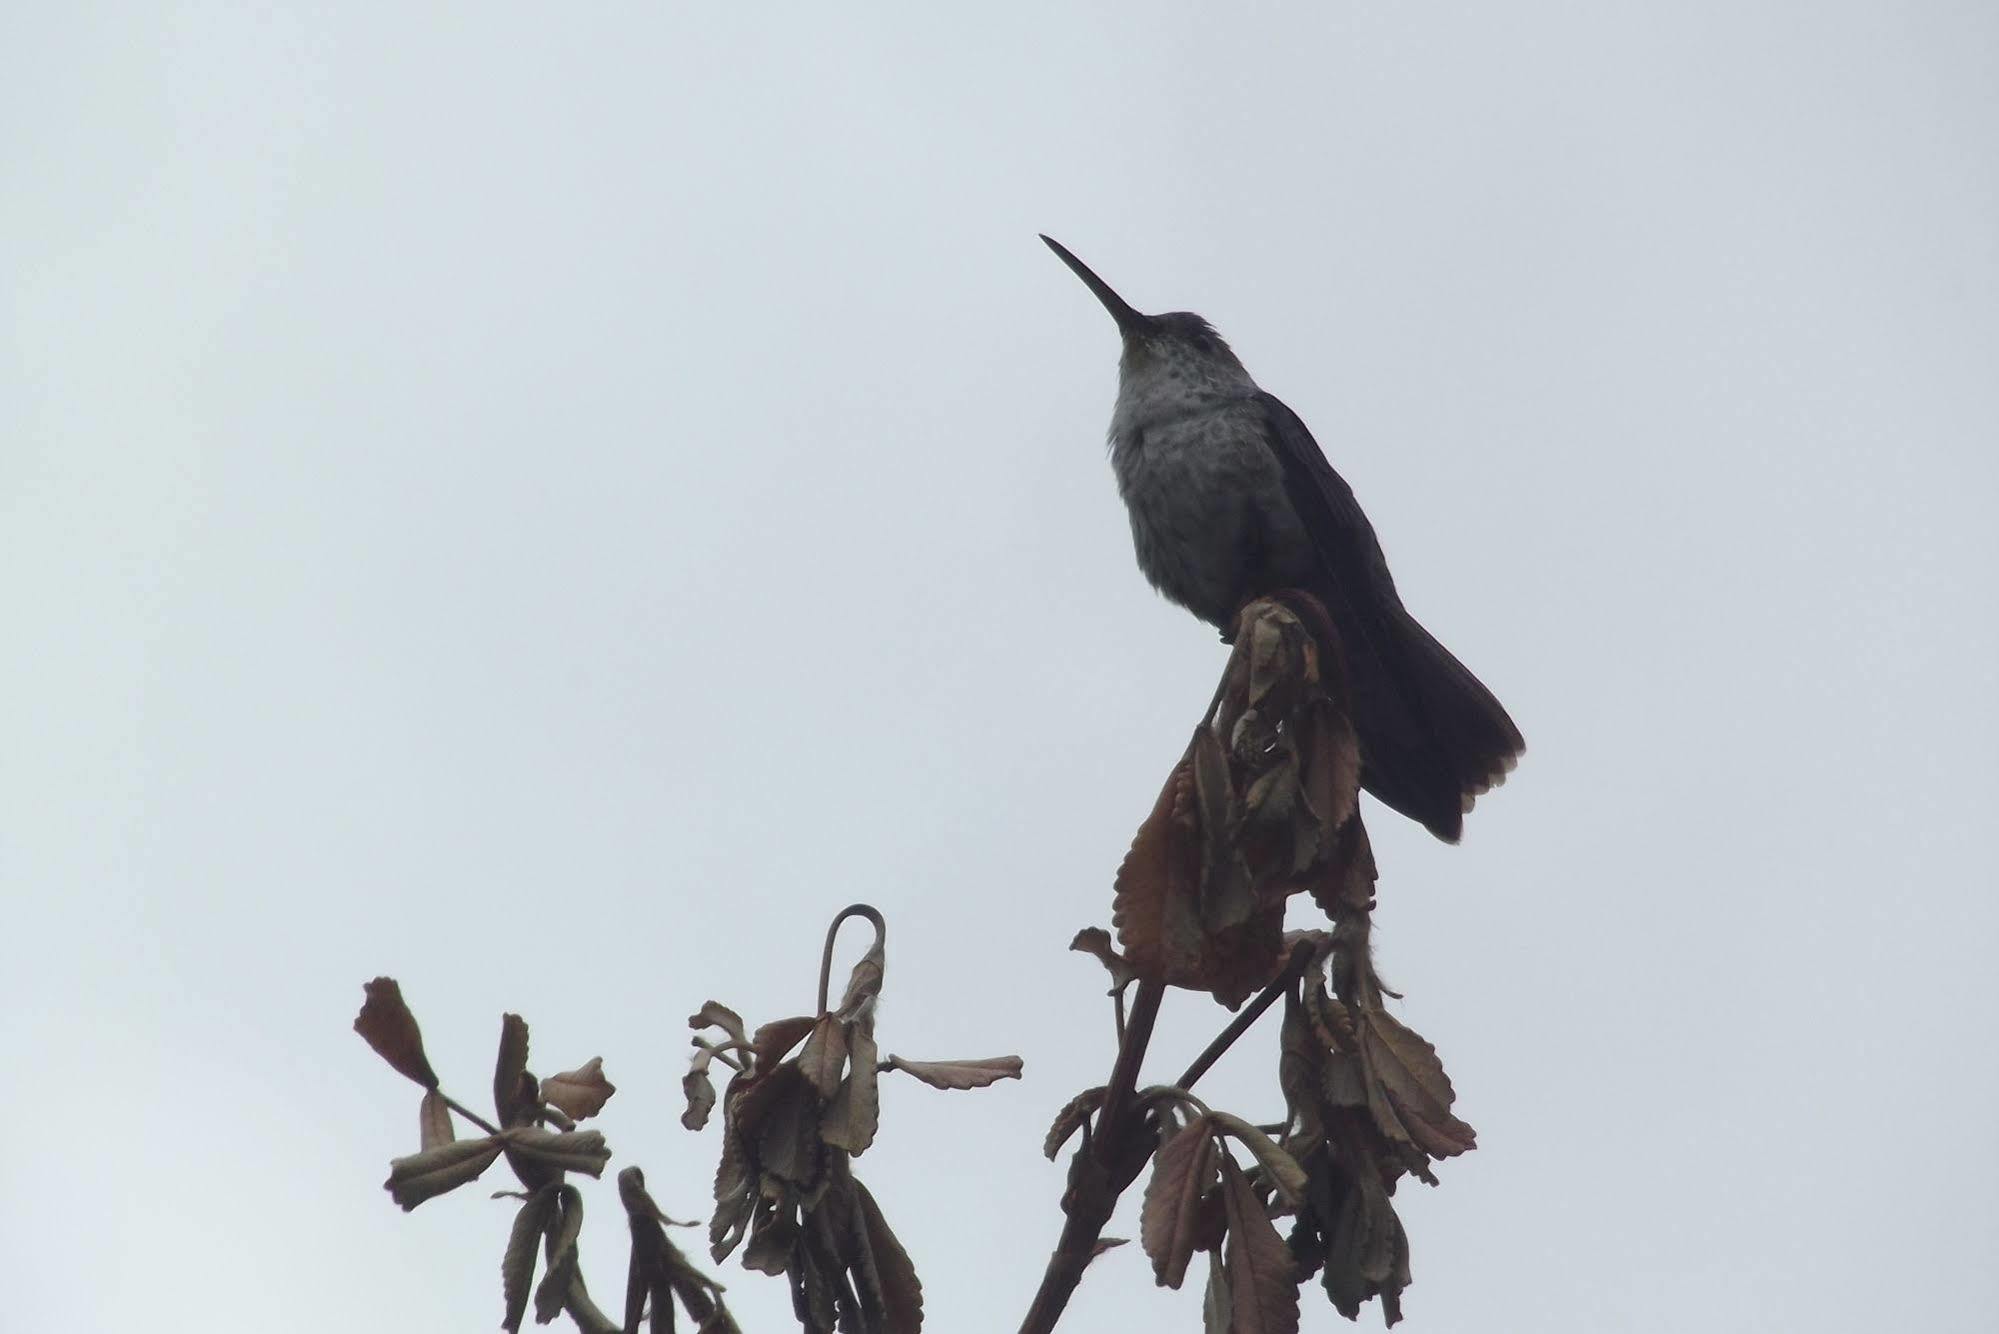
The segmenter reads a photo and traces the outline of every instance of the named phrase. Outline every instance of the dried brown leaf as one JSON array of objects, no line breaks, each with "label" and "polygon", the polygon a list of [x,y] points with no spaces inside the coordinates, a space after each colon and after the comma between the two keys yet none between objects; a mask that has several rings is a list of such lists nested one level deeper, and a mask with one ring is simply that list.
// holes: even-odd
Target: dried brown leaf
[{"label": "dried brown leaf", "polygon": [[364,1004],[354,1020],[353,1028],[393,1069],[428,1089],[435,1089],[439,1082],[427,1059],[416,1020],[404,1001],[397,980],[386,977],[379,977],[364,985]]},{"label": "dried brown leaf", "polygon": [[831,1013],[819,1018],[796,1061],[797,1067],[823,1099],[830,1099],[839,1088],[848,1054],[848,1024]]},{"label": "dried brown leaf", "polygon": [[1379,1296],[1387,1323],[1392,1325],[1399,1317],[1399,1294],[1410,1282],[1407,1236],[1382,1184],[1372,1170],[1365,1170],[1345,1191],[1334,1212],[1325,1247],[1326,1261],[1322,1283],[1337,1309],[1350,1318],[1356,1318],[1361,1304],[1371,1297]]},{"label": "dried brown leaf", "polygon": [[769,1071],[814,1030],[818,1020],[809,1016],[796,1016],[766,1023],[756,1031],[751,1042],[759,1071]]},{"label": "dried brown leaf", "polygon": [[419,1117],[421,1150],[429,1150],[454,1142],[455,1134],[450,1110],[443,1094],[437,1089],[433,1088],[426,1091],[420,1103]]},{"label": "dried brown leaf", "polygon": [[1208,1276],[1203,1302],[1204,1334],[1232,1334],[1233,1298],[1220,1252],[1216,1250],[1209,1253]]},{"label": "dried brown leaf", "polygon": [[1228,756],[1221,742],[1210,728],[1197,729],[1191,747],[1194,803],[1199,834],[1200,857],[1199,918],[1205,934],[1241,925],[1257,910],[1257,900],[1240,846],[1235,794]]},{"label": "dried brown leaf", "polygon": [[1126,959],[1117,951],[1110,933],[1101,927],[1088,927],[1077,932],[1069,947],[1073,951],[1088,953],[1097,958],[1110,975],[1112,984],[1107,994],[1116,995],[1137,978],[1136,974]]},{"label": "dried brown leaf", "polygon": [[922,1288],[912,1262],[884,1218],[878,1205],[864,1185],[855,1180],[853,1187],[867,1247],[871,1254],[886,1317],[881,1334],[916,1334],[921,1328],[923,1316]]},{"label": "dried brown leaf", "polygon": [[601,1058],[595,1057],[576,1070],[561,1073],[542,1080],[539,1091],[540,1099],[578,1121],[587,1119],[597,1114],[616,1090],[603,1074]]},{"label": "dried brown leaf", "polygon": [[[623,1323],[624,1334],[636,1334],[644,1317],[649,1297],[655,1303],[665,1300],[662,1247],[666,1244],[664,1230],[654,1214],[657,1210],[643,1186],[643,1175],[637,1167],[628,1167],[619,1173],[618,1182],[621,1201],[626,1209],[630,1238],[628,1274]],[[666,1328],[671,1328],[672,1316],[671,1310],[661,1313],[656,1308],[654,1324],[657,1328],[663,1313]]]},{"label": "dried brown leaf", "polygon": [[1307,1183],[1306,1173],[1293,1156],[1256,1126],[1234,1115],[1223,1112],[1213,1112],[1211,1118],[1215,1129],[1244,1145],[1253,1155],[1270,1183],[1293,1206],[1302,1203]]},{"label": "dried brown leaf", "polygon": [[611,1155],[600,1132],[594,1130],[555,1132],[532,1126],[517,1126],[504,1131],[502,1137],[511,1161],[525,1160],[538,1166],[559,1171],[578,1171],[594,1178],[600,1176]]},{"label": "dried brown leaf", "polygon": [[825,1149],[820,1136],[820,1116],[824,1104],[796,1062],[786,1062],[730,1099],[728,1116],[743,1143],[750,1146],[752,1159],[764,1173],[808,1190],[818,1184]]},{"label": "dried brown leaf", "polygon": [[566,1307],[572,1285],[578,1280],[578,1257],[577,1244],[582,1223],[582,1196],[574,1186],[565,1184],[554,1188],[555,1216],[545,1233],[545,1272],[534,1298],[536,1324],[548,1324]]},{"label": "dried brown leaf", "polygon": [[1315,904],[1335,923],[1352,917],[1365,915],[1373,902],[1377,871],[1364,823],[1359,818],[1351,818],[1339,827],[1332,850],[1320,872],[1314,876],[1310,888]]},{"label": "dried brown leaf", "polygon": [[533,1119],[536,1108],[531,1105],[532,1097],[523,1097],[523,1085],[527,1080],[526,1067],[529,1043],[529,1028],[519,1015],[508,1013],[503,1015],[502,1032],[496,1058],[493,1088],[496,1112],[502,1128],[529,1123]]},{"label": "dried brown leaf", "polygon": [[788,1206],[779,1206],[769,1198],[759,1199],[751,1224],[742,1262],[745,1268],[776,1276],[786,1273],[792,1266],[799,1238],[799,1225],[795,1210]]},{"label": "dried brown leaf", "polygon": [[950,1090],[960,1090],[984,1087],[1003,1079],[1022,1077],[1023,1063],[1019,1056],[1007,1056],[956,1061],[912,1061],[891,1054],[888,1064],[895,1069],[911,1075],[935,1088]]},{"label": "dried brown leaf", "polygon": [[689,1017],[688,1024],[691,1029],[697,1030],[707,1027],[721,1028],[731,1040],[739,1044],[748,1044],[744,1022],[738,1014],[728,1007],[712,999],[704,1003],[700,1011]]},{"label": "dried brown leaf", "polygon": [[517,1333],[524,1319],[541,1240],[553,1218],[556,1205],[553,1188],[544,1188],[531,1193],[518,1212],[512,1225],[502,1264],[504,1314],[501,1328]]},{"label": "dried brown leaf", "polygon": [[850,1036],[850,1071],[835,1093],[822,1118],[821,1136],[826,1144],[857,1156],[865,1152],[875,1138],[879,1120],[877,1044],[866,1026],[856,1024]]},{"label": "dried brown leaf", "polygon": [[581,1334],[622,1334],[621,1327],[599,1308],[590,1297],[582,1275],[578,1272],[568,1286],[568,1292],[563,1308]]},{"label": "dried brown leaf", "polygon": [[1183,986],[1196,986],[1201,975],[1202,932],[1197,899],[1201,870],[1201,856],[1193,810],[1193,781],[1190,762],[1184,758],[1170,774],[1151,811],[1138,830],[1116,877],[1113,925],[1128,964],[1138,976]]},{"label": "dried brown leaf", "polygon": [[455,1141],[392,1160],[390,1177],[383,1184],[398,1205],[406,1211],[429,1199],[477,1179],[499,1156],[502,1144],[496,1138],[488,1137],[475,1140]]},{"label": "dried brown leaf", "polygon": [[631,1252],[625,1308],[625,1329],[636,1334],[650,1298],[653,1330],[670,1330],[674,1323],[673,1301],[677,1298],[703,1331],[735,1331],[735,1326],[721,1302],[722,1287],[698,1271],[668,1239],[663,1227],[673,1223],[647,1191],[643,1171],[635,1166],[622,1169],[617,1178],[620,1199],[626,1212],[631,1238]]},{"label": "dried brown leaf", "polygon": [[1362,1010],[1361,1051],[1363,1069],[1370,1078],[1368,1104],[1382,1133],[1409,1142],[1436,1158],[1454,1156],[1475,1147],[1475,1131],[1449,1112],[1455,1094],[1432,1044],[1382,1010],[1371,1008]]},{"label": "dried brown leaf", "polygon": [[1043,1153],[1051,1162],[1055,1160],[1061,1148],[1101,1105],[1106,1090],[1104,1086],[1098,1086],[1083,1091],[1075,1096],[1057,1113],[1044,1140]]},{"label": "dried brown leaf", "polygon": [[694,1064],[683,1077],[683,1091],[687,1104],[680,1121],[686,1129],[698,1131],[704,1128],[716,1102],[716,1091],[707,1073],[709,1054],[704,1052],[697,1055]]},{"label": "dried brown leaf", "polygon": [[877,939],[860,961],[854,965],[837,1011],[842,1018],[854,1019],[865,1006],[878,997],[882,988],[885,970],[885,941],[878,931]]},{"label": "dried brown leaf", "polygon": [[709,1219],[710,1256],[718,1263],[727,1258],[741,1242],[748,1226],[759,1189],[757,1176],[744,1148],[744,1134],[725,1119],[723,1134],[723,1151],[718,1165],[712,1193],[717,1206]]},{"label": "dried brown leaf", "polygon": [[1270,1221],[1243,1171],[1225,1154],[1221,1164],[1223,1198],[1228,1227],[1226,1258],[1232,1310],[1231,1334],[1296,1334],[1299,1328],[1299,1303],[1291,1252]]},{"label": "dried brown leaf", "polygon": [[1178,1289],[1193,1251],[1199,1221],[1201,1199],[1215,1181],[1219,1154],[1210,1120],[1197,1115],[1160,1147],[1154,1155],[1152,1176],[1146,1190],[1141,1217],[1141,1242],[1153,1262],[1157,1284]]}]

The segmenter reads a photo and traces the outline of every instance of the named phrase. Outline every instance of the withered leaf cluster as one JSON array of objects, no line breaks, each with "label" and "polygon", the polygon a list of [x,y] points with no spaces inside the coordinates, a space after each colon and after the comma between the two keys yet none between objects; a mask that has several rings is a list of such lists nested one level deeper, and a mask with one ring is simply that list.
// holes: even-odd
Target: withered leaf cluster
[{"label": "withered leaf cluster", "polygon": [[1401,1291],[1410,1283],[1408,1238],[1390,1199],[1404,1174],[1436,1185],[1430,1163],[1475,1148],[1475,1132],[1451,1112],[1456,1095],[1433,1046],[1382,1008],[1383,989],[1372,968],[1364,913],[1342,922],[1332,933],[1316,932],[1304,939],[1312,951],[1310,967],[1285,998],[1279,1076],[1289,1112],[1283,1143],[1307,1171],[1308,1183],[1289,1240],[1304,1279],[1317,1272],[1334,1305],[1351,1318],[1368,1298],[1380,1297],[1387,1324],[1399,1320]]},{"label": "withered leaf cluster", "polygon": [[[1204,1309],[1210,1334],[1267,1334],[1298,1329],[1298,1286],[1317,1274],[1336,1308],[1350,1318],[1376,1296],[1392,1326],[1409,1279],[1409,1242],[1390,1198],[1405,1174],[1435,1184],[1430,1163],[1474,1148],[1473,1130],[1453,1114],[1454,1092],[1433,1046],[1386,1011],[1368,940],[1377,871],[1358,809],[1360,767],[1338,638],[1322,607],[1309,595],[1286,591],[1246,606],[1220,689],[1118,871],[1114,909],[1117,943],[1097,928],[1079,933],[1071,947],[1095,955],[1110,973],[1124,1043],[1124,993],[1131,983],[1205,991],[1232,1009],[1263,991],[1183,1077],[1189,1085],[1277,999],[1285,1002],[1278,1074],[1288,1113],[1270,1132],[1202,1104],[1183,1088],[1155,1088],[1136,1097],[1146,1115],[1116,1127],[1097,1124],[1119,1100],[1117,1088],[1085,1090],[1059,1112],[1044,1147],[1050,1158],[1081,1128],[1087,1155],[1092,1127],[1153,1158],[1140,1235],[1160,1284],[1178,1288],[1195,1251],[1210,1256]],[[1285,933],[1285,904],[1302,891],[1328,916],[1333,929]],[[1249,1150],[1251,1165],[1238,1166],[1230,1145]],[[1291,1219],[1287,1240],[1274,1220]]]},{"label": "withered leaf cluster", "polygon": [[[365,985],[365,1001],[353,1027],[390,1066],[425,1088],[419,1107],[419,1152],[393,1160],[385,1188],[405,1211],[477,1179],[504,1157],[521,1188],[496,1194],[520,1200],[502,1259],[503,1329],[517,1332],[531,1307],[537,1323],[545,1324],[565,1312],[585,1334],[635,1334],[650,1309],[651,1329],[662,1332],[674,1328],[673,1298],[677,1298],[703,1334],[737,1334],[721,1298],[721,1287],[697,1274],[663,1236],[664,1216],[646,1193],[637,1168],[627,1169],[619,1183],[634,1240],[625,1322],[613,1321],[592,1301],[579,1267],[578,1245],[583,1219],[582,1193],[565,1178],[572,1171],[599,1178],[611,1155],[601,1134],[575,1125],[598,1114],[615,1091],[596,1057],[574,1069],[538,1081],[528,1070],[529,1028],[520,1015],[504,1014],[493,1082],[495,1122],[486,1121],[446,1096],[423,1048],[420,1030],[394,979],[380,977]],[[485,1132],[479,1139],[456,1138],[454,1112]]]},{"label": "withered leaf cluster", "polygon": [[631,1249],[624,1328],[627,1334],[635,1334],[649,1310],[651,1334],[669,1334],[675,1327],[674,1304],[677,1300],[694,1322],[698,1334],[738,1334],[738,1328],[722,1302],[722,1287],[698,1271],[667,1236],[667,1226],[684,1226],[665,1216],[646,1189],[642,1170],[635,1166],[623,1169],[618,1176],[619,1194],[626,1210],[631,1239]]},{"label": "withered leaf cluster", "polygon": [[[1264,1189],[1296,1207],[1308,1182],[1303,1168],[1261,1130],[1229,1114],[1213,1112],[1176,1090],[1159,1090],[1154,1096],[1163,1124],[1141,1218],[1141,1239],[1161,1286],[1180,1287],[1193,1252],[1205,1251],[1209,1257],[1205,1326],[1214,1334],[1295,1334],[1300,1324],[1294,1262],[1264,1203]],[[1233,1139],[1251,1152],[1262,1191],[1236,1161],[1227,1143]]]},{"label": "withered leaf cluster", "polygon": [[1348,894],[1371,895],[1374,871],[1364,828],[1358,817],[1359,752],[1346,700],[1344,670],[1330,623],[1319,603],[1303,593],[1282,593],[1246,606],[1215,705],[1201,722],[1139,831],[1117,878],[1113,917],[1126,962],[1138,976],[1207,992],[1232,1009],[1275,976],[1283,961],[1284,911],[1290,895],[1307,891],[1323,903]]},{"label": "withered leaf cluster", "polygon": [[827,960],[841,920],[859,915],[874,924],[875,942],[852,972],[838,1005],[828,1007],[823,971],[819,1014],[775,1020],[750,1033],[736,1012],[712,1000],[689,1019],[696,1049],[687,1078],[685,1125],[700,1129],[717,1101],[708,1071],[719,1061],[734,1070],[722,1096],[723,1142],[710,1227],[711,1253],[719,1262],[742,1245],[744,1267],[788,1278],[798,1322],[813,1334],[915,1334],[922,1326],[924,1296],[914,1267],[868,1189],[852,1174],[851,1161],[873,1145],[879,1126],[878,1075],[898,1069],[936,1088],[969,1089],[1021,1075],[1019,1057],[937,1062],[881,1059],[873,1026],[885,971],[885,927],[876,911],[859,904],[837,917],[827,938]]}]

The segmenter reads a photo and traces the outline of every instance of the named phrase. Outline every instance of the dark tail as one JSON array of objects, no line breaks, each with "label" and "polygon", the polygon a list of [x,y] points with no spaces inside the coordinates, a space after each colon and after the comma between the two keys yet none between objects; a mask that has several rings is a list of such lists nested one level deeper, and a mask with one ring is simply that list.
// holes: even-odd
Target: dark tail
[{"label": "dark tail", "polygon": [[1362,786],[1389,807],[1421,823],[1440,839],[1454,843],[1461,837],[1463,818],[1478,796],[1502,781],[1526,748],[1520,732],[1494,695],[1406,611],[1397,610],[1362,635],[1342,635],[1362,760]]}]

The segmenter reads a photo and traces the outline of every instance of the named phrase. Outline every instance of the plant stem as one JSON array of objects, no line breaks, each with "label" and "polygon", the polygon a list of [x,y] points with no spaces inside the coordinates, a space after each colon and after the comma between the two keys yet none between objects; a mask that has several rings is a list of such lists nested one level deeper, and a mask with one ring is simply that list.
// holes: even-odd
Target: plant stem
[{"label": "plant stem", "polygon": [[1090,1261],[1122,1192],[1136,1177],[1150,1155],[1150,1145],[1131,1112],[1138,1074],[1156,1022],[1165,987],[1162,983],[1141,980],[1086,1154],[1080,1148],[1071,1161],[1069,1185],[1062,1202],[1066,1222],[1021,1329],[1021,1334],[1050,1334]]},{"label": "plant stem", "polygon": [[1141,980],[1137,992],[1096,1124],[1096,1159],[1101,1164],[1109,1164],[1112,1140],[1124,1130],[1124,1121],[1137,1085],[1137,1077],[1153,1031],[1165,989],[1163,983]]},{"label": "plant stem", "polygon": [[[1155,1025],[1164,990],[1163,984],[1141,980],[1087,1151],[1078,1150],[1071,1163],[1069,1188],[1063,1197],[1064,1226],[1020,1334],[1051,1334],[1095,1252],[1096,1245],[1124,1190],[1134,1181],[1150,1155],[1151,1145],[1139,1131],[1143,1123],[1131,1115],[1139,1069]],[[1187,1090],[1296,982],[1313,957],[1313,942],[1298,941],[1281,973],[1213,1039],[1175,1084],[1178,1089]]]},{"label": "plant stem", "polygon": [[875,930],[875,949],[881,949],[885,943],[885,922],[879,911],[867,904],[854,904],[844,909],[834,918],[827,931],[824,944],[818,982],[817,1015],[827,1014],[830,973],[835,945],[840,926],[850,917],[859,916],[868,920]]},{"label": "plant stem", "polygon": [[439,1089],[439,1093],[448,1108],[490,1135],[496,1136],[501,1133],[497,1127],[445,1094]]},{"label": "plant stem", "polygon": [[1275,1001],[1288,992],[1307,966],[1314,947],[1310,941],[1299,941],[1295,947],[1283,971],[1212,1040],[1176,1082],[1177,1087],[1184,1090],[1191,1088],[1261,1016]]}]

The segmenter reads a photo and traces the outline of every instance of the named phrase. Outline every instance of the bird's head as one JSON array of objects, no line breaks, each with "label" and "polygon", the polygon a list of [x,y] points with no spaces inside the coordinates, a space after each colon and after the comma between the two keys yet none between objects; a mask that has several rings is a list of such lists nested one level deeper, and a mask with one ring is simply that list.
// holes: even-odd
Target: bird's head
[{"label": "bird's head", "polygon": [[1204,318],[1188,311],[1149,315],[1137,311],[1062,244],[1043,234],[1043,242],[1075,273],[1105,307],[1117,325],[1123,344],[1121,370],[1127,377],[1168,366],[1200,367],[1227,377],[1246,376],[1231,348]]}]

